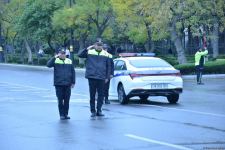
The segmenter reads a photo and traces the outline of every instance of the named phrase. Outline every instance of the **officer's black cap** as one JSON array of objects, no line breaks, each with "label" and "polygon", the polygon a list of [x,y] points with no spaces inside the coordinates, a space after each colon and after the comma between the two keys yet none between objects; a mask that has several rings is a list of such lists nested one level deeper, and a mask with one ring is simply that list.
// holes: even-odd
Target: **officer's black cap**
[{"label": "officer's black cap", "polygon": [[59,53],[64,54],[66,53],[65,49],[61,49],[60,51],[59,49]]},{"label": "officer's black cap", "polygon": [[103,43],[101,42],[96,42],[96,45],[99,46],[103,46]]}]

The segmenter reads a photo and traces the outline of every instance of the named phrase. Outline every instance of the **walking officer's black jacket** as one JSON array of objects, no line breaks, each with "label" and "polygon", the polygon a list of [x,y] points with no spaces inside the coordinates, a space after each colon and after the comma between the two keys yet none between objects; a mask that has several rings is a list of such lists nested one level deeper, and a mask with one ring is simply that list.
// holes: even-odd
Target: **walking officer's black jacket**
[{"label": "walking officer's black jacket", "polygon": [[47,63],[47,67],[52,68],[50,67],[54,67],[54,84],[55,86],[60,85],[65,85],[69,86],[73,84],[75,84],[75,70],[74,68],[71,60],[67,58],[63,59],[52,57]]},{"label": "walking officer's black jacket", "polygon": [[109,57],[109,53],[103,50],[102,51],[98,51],[94,49],[86,50],[88,49],[84,49],[78,53],[78,56],[81,58],[87,58],[86,61],[86,69],[85,76],[86,78],[97,79],[103,80],[111,78],[110,77],[111,67]]}]

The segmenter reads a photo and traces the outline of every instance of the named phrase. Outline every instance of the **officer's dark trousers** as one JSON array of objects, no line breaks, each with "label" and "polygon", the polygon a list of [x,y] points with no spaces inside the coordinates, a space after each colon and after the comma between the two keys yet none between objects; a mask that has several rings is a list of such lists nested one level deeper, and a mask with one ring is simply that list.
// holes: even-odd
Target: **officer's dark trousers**
[{"label": "officer's dark trousers", "polygon": [[110,80],[104,84],[104,96],[105,100],[108,100],[109,92]]},{"label": "officer's dark trousers", "polygon": [[89,78],[88,80],[89,84],[90,101],[90,110],[92,113],[96,112],[95,105],[95,98],[96,92],[98,93],[97,104],[97,112],[101,112],[102,106],[103,104],[104,92],[103,88],[104,90],[104,85],[105,81],[104,80],[94,79]]},{"label": "officer's dark trousers", "polygon": [[199,65],[198,65],[196,66],[195,66],[197,78],[197,83],[201,83],[202,75],[203,71],[203,67]]},{"label": "officer's dark trousers", "polygon": [[69,102],[71,94],[71,86],[55,86],[56,91],[56,95],[58,99],[58,107],[60,116],[66,116],[68,115],[69,107]]}]

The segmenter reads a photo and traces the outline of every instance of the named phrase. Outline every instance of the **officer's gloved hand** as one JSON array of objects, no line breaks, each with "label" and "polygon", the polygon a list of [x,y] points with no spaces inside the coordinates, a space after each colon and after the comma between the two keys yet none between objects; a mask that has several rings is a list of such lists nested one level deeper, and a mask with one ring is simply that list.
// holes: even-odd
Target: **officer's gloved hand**
[{"label": "officer's gloved hand", "polygon": [[59,54],[57,54],[53,57],[57,58],[61,55]]}]

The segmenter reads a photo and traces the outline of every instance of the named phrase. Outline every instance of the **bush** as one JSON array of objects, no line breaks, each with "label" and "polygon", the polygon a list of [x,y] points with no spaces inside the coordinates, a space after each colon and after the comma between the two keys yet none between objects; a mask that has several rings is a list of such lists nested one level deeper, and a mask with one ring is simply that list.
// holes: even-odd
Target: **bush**
[{"label": "bush", "polygon": [[[25,55],[25,57],[21,57],[21,55],[19,54],[8,54],[6,57],[6,62],[9,63],[24,64],[28,64],[28,59]],[[39,58],[38,60],[38,57],[35,55],[33,55],[33,62],[30,64],[37,65],[46,65],[47,61],[49,60],[51,56],[47,55],[44,56]]]},{"label": "bush", "polygon": [[[165,60],[170,63],[170,64],[174,66],[179,64],[177,57],[171,55],[167,56],[169,55],[165,56],[157,56]],[[187,58],[187,62],[190,63],[194,63],[194,55],[187,55],[186,58]]]},{"label": "bush", "polygon": [[219,54],[218,59],[225,59],[225,55],[220,55]]},{"label": "bush", "polygon": [[[224,74],[225,72],[225,59],[218,59],[215,61],[210,61],[206,62],[204,69],[204,73],[207,74]],[[194,74],[195,72],[195,67],[194,63],[186,63],[188,64],[176,65],[175,68],[179,70],[180,70],[181,74]]]},{"label": "bush", "polygon": [[46,57],[42,57],[40,58],[39,59],[39,65],[45,66],[46,65],[48,60],[50,59]]},{"label": "bush", "polygon": [[172,65],[175,66],[173,65],[178,65],[179,64],[177,58],[171,55],[172,56],[156,56],[166,61]]},{"label": "bush", "polygon": [[194,74],[195,72],[195,68],[194,63],[189,63],[185,64],[177,65],[174,67],[179,70],[180,70],[180,71],[182,75],[187,74]]},{"label": "bush", "polygon": [[6,61],[7,63],[11,63],[22,64],[23,62],[22,57],[21,59],[20,55],[17,55],[13,54],[11,55],[6,55]]},{"label": "bush", "polygon": [[206,63],[205,69],[204,72],[207,73],[211,74],[212,73],[216,73],[220,74],[225,73],[225,59],[218,59],[215,61],[211,61]]}]

